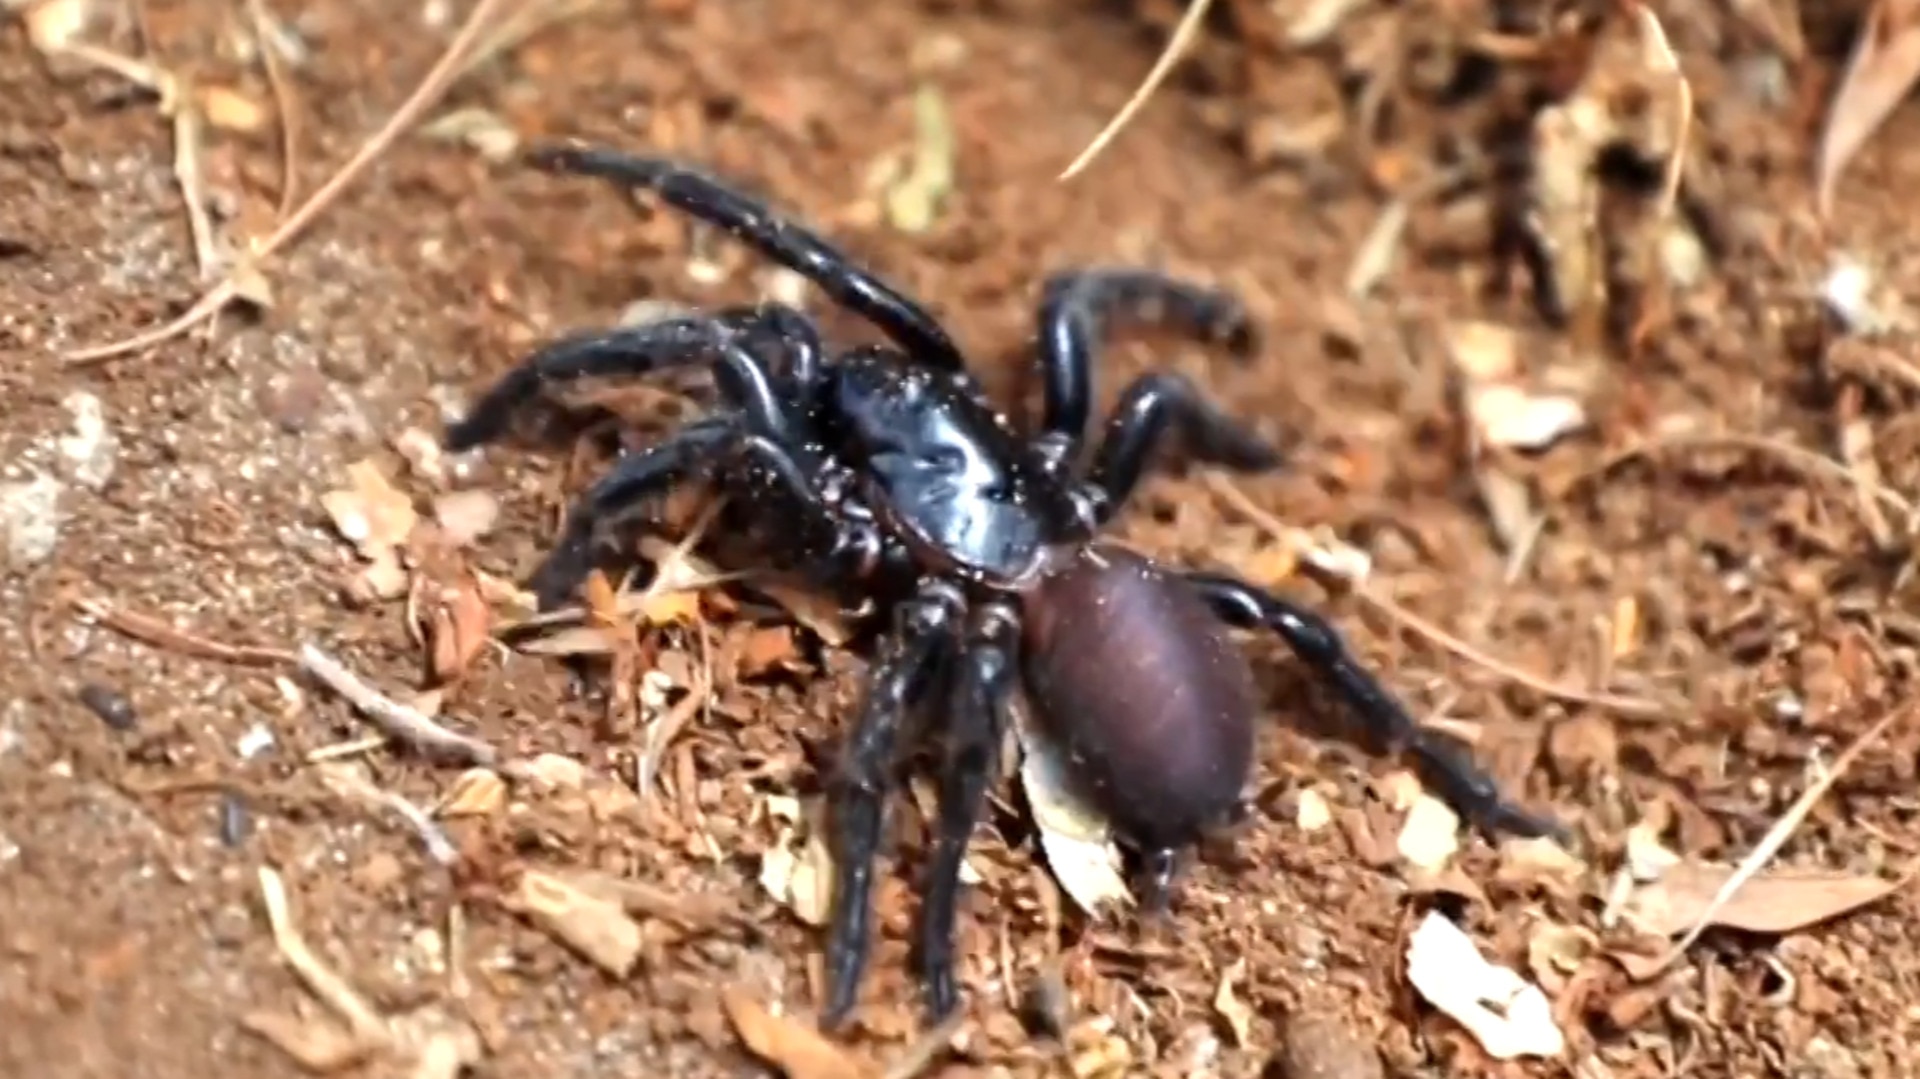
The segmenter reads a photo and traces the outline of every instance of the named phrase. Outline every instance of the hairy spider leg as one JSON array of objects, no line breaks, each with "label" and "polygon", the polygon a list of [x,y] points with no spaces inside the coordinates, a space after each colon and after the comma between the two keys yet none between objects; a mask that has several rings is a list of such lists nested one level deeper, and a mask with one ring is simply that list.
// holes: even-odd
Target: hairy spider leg
[{"label": "hairy spider leg", "polygon": [[1564,826],[1549,817],[1537,815],[1507,801],[1495,781],[1476,764],[1465,748],[1422,726],[1356,661],[1337,630],[1324,618],[1296,604],[1234,577],[1209,573],[1185,574],[1223,621],[1239,629],[1265,629],[1277,634],[1302,661],[1331,685],[1386,747],[1407,752],[1430,773],[1443,799],[1488,836],[1507,833],[1525,837],[1549,836],[1564,843],[1568,837]]},{"label": "hairy spider leg", "polygon": [[1242,356],[1251,354],[1257,342],[1246,312],[1233,295],[1144,269],[1096,269],[1061,273],[1050,278],[1044,286],[1038,315],[1039,333],[1038,355],[1044,386],[1044,404],[1039,436],[1043,450],[1056,467],[1072,465],[1079,454],[1093,408],[1093,376],[1097,349],[1117,321],[1173,327],[1225,345]]},{"label": "hairy spider leg", "polygon": [[930,1014],[943,1019],[959,1005],[959,995],[954,970],[954,935],[961,885],[960,872],[971,835],[982,815],[987,793],[996,778],[1000,747],[1011,720],[1011,698],[1016,685],[1018,621],[1011,613],[995,606],[979,609],[974,629],[960,649],[948,700],[933,850],[926,866],[916,957]]},{"label": "hairy spider leg", "polygon": [[510,369],[472,405],[464,418],[447,429],[444,442],[455,453],[496,440],[505,434],[515,414],[528,403],[540,399],[548,387],[595,379],[639,377],[704,361],[715,365],[716,380],[733,382],[733,404],[749,412],[753,427],[777,441],[790,441],[792,424],[763,364],[741,346],[742,328],[709,316],[695,316],[573,335],[544,346]]},{"label": "hairy spider leg", "polygon": [[666,203],[694,217],[724,229],[766,257],[808,278],[837,303],[867,318],[919,361],[955,371],[965,366],[959,348],[931,313],[807,228],[779,214],[763,202],[702,171],[673,160],[577,145],[537,147],[527,154],[528,164],[546,171],[594,176],[628,187],[655,191]]},{"label": "hairy spider leg", "polygon": [[1274,468],[1284,460],[1279,450],[1211,404],[1185,376],[1157,372],[1137,379],[1124,390],[1110,417],[1087,474],[1087,487],[1093,495],[1096,524],[1108,522],[1133,494],[1151,454],[1171,432],[1179,435],[1189,455],[1202,462],[1250,472]]},{"label": "hairy spider leg", "polygon": [[869,676],[860,710],[844,744],[829,789],[829,811],[834,841],[834,884],[826,950],[826,995],[819,1026],[831,1030],[843,1024],[853,1009],[870,950],[871,895],[875,863],[880,847],[899,735],[916,694],[955,642],[959,607],[947,585],[933,581],[897,608],[895,627],[884,640]]}]

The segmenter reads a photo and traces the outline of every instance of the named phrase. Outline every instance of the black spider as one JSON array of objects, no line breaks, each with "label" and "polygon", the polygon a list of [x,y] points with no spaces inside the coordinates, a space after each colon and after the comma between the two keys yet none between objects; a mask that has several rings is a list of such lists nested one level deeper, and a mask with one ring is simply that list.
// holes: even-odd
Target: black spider
[{"label": "black spider", "polygon": [[1173,571],[1096,539],[1134,489],[1150,450],[1176,429],[1195,459],[1245,470],[1276,466],[1278,453],[1205,402],[1185,378],[1151,373],[1128,386],[1082,470],[1096,346],[1108,321],[1124,315],[1185,328],[1248,354],[1254,338],[1234,298],[1142,270],[1067,273],[1048,282],[1038,317],[1045,406],[1038,433],[1027,438],[989,404],[950,337],[930,314],[804,228],[712,177],[678,163],[577,146],[535,150],[533,165],[653,191],[669,205],[726,230],[878,326],[893,343],[829,353],[807,315],[773,303],[570,337],[540,349],[492,387],[446,437],[452,449],[467,449],[502,436],[514,414],[550,384],[710,364],[722,407],[621,460],[574,505],[563,537],[533,578],[547,605],[566,600],[591,564],[595,543],[623,514],[688,474],[703,473],[760,496],[759,519],[778,523],[825,583],[857,587],[891,607],[892,617],[829,789],[836,872],[822,1025],[836,1027],[851,1011],[868,951],[871,879],[906,714],[940,693],[933,729],[944,745],[935,846],[929,861],[915,958],[931,1011],[943,1016],[958,1004],[951,952],[961,861],[993,777],[1013,694],[1020,691],[1072,763],[1075,780],[1143,863],[1148,907],[1166,909],[1177,853],[1235,812],[1251,768],[1258,693],[1226,628],[1273,630],[1349,703],[1381,740],[1409,752],[1439,779],[1444,794],[1482,830],[1559,835],[1558,825],[1508,804],[1462,748],[1422,730],[1346,649],[1334,628],[1309,610],[1226,575]]}]

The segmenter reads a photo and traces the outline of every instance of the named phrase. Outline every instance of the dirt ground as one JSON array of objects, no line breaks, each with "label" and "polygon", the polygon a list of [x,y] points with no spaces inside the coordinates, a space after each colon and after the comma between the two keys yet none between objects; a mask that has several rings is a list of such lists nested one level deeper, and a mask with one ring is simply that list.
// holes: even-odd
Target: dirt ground
[{"label": "dirt ground", "polygon": [[[1161,559],[1239,571],[1325,607],[1415,714],[1467,735],[1507,789],[1573,827],[1577,857],[1565,871],[1473,836],[1438,874],[1416,871],[1394,764],[1314,732],[1338,717],[1276,643],[1247,642],[1270,700],[1252,814],[1192,867],[1168,927],[1089,921],[1062,904],[1011,796],[977,837],[960,935],[969,1018],[928,1075],[1885,1076],[1920,1074],[1920,899],[1893,881],[1920,850],[1914,781],[1920,725],[1902,716],[1850,759],[1842,752],[1909,696],[1920,627],[1911,614],[1911,502],[1920,497],[1903,297],[1920,289],[1908,236],[1918,115],[1898,109],[1846,172],[1829,222],[1815,217],[1809,151],[1856,16],[1825,12],[1794,58],[1727,4],[1659,7],[1699,106],[1684,193],[1711,257],[1630,311],[1631,348],[1544,318],[1524,279],[1498,289],[1484,212],[1500,108],[1525,61],[1460,60],[1464,38],[1495,27],[1483,5],[1223,4],[1192,63],[1080,179],[1054,177],[1130,94],[1176,14],[1171,3],[661,1],[583,6],[481,64],[265,271],[273,303],[147,350],[84,365],[64,355],[165,322],[205,286],[176,168],[176,123],[123,75],[44,57],[17,18],[0,28],[0,487],[8,560],[0,596],[0,1076],[287,1076],[303,1069],[251,1016],[282,1015],[279,1042],[312,1047],[324,1016],[280,954],[261,904],[263,867],[278,874],[301,936],[374,1005],[497,1076],[763,1074],[739,1029],[815,1007],[821,934],[764,882],[816,803],[818,767],[857,696],[864,658],[718,587],[677,623],[620,654],[678,703],[711,681],[643,800],[630,789],[648,708],[549,657],[476,643],[438,702],[448,724],[550,774],[502,794],[465,769],[370,745],[348,704],[286,662],[309,642],[402,699],[424,685],[413,608],[443,644],[474,580],[521,580],[591,459],[510,446],[435,467],[413,443],[537,342],[651,299],[703,306],[781,292],[789,284],[731,245],[581,181],[543,177],[486,153],[505,138],[579,137],[687,156],[766,191],[932,304],[1006,401],[1026,391],[1036,291],[1046,273],[1080,264],[1154,264],[1240,291],[1265,341],[1249,364],[1162,337],[1128,338],[1105,354],[1101,393],[1154,366],[1182,370],[1288,448],[1289,466],[1268,477],[1158,476],[1118,534]],[[297,194],[312,192],[388,117],[450,41],[465,6],[368,0],[309,2],[281,28],[285,105],[268,79],[248,5],[146,2],[138,15],[103,2],[87,40],[193,80],[202,123],[194,156],[217,247],[270,232],[282,193],[279,110],[294,118]],[[1409,935],[1433,911],[1548,994],[1565,1050],[1501,1062],[1408,979]],[[1448,347],[1476,322],[1534,367],[1569,373],[1590,424],[1541,454],[1473,457]],[[400,591],[380,599],[328,508],[367,458],[427,510],[456,487],[498,499],[500,522],[465,545],[409,533]],[[881,940],[846,1056],[792,1074],[826,1076],[896,1061],[921,1024],[905,948],[924,822],[905,812],[878,901]],[[1620,872],[1673,856],[1711,882],[1752,853],[1804,792],[1831,781],[1751,893],[1664,970],[1649,971],[1647,933],[1613,917],[1622,890],[1698,913],[1700,895]],[[622,977],[567,949],[516,896],[589,870],[639,883]],[[929,228],[905,228],[889,209],[928,99],[945,104],[953,175]],[[1272,519],[1363,549],[1373,559],[1364,594],[1293,566]],[[1817,297],[1844,257],[1888,328],[1844,335]],[[371,788],[441,812],[449,866]],[[1388,65],[1410,71],[1390,118],[1360,122]],[[249,654],[201,655],[126,621],[142,617]],[[1331,19],[1310,47],[1282,48],[1290,20]],[[1445,168],[1462,199],[1408,196]],[[420,1055],[401,1046],[363,1066],[393,1071]],[[437,120],[466,109],[464,139]]]}]

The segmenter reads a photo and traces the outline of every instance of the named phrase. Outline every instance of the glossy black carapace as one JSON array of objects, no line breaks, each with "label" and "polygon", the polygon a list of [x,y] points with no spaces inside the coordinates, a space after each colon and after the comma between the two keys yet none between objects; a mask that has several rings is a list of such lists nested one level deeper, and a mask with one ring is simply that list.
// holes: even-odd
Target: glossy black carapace
[{"label": "glossy black carapace", "polygon": [[948,334],[931,314],[802,227],[720,181],[676,162],[568,146],[534,151],[536,166],[652,191],[668,205],[725,230],[877,325],[890,343],[829,352],[809,316],[773,302],[574,336],[547,346],[512,369],[447,434],[455,450],[493,441],[545,387],[701,364],[712,372],[721,407],[659,442],[626,455],[572,507],[565,533],[533,579],[544,604],[566,601],[594,562],[598,540],[640,503],[693,473],[752,497],[754,510],[824,582],[865,592],[891,614],[830,788],[836,875],[822,1022],[831,1027],[850,1014],[868,951],[871,878],[906,715],[924,708],[945,755],[916,956],[932,1011],[945,1014],[958,1002],[951,947],[962,858],[994,777],[1013,693],[1023,691],[1043,729],[1064,748],[1076,781],[1143,861],[1149,903],[1165,904],[1176,854],[1234,811],[1253,766],[1255,718],[1263,710],[1248,665],[1228,636],[1229,628],[1272,630],[1385,741],[1423,759],[1463,813],[1482,827],[1538,835],[1555,827],[1510,805],[1463,751],[1420,728],[1316,614],[1232,577],[1168,569],[1096,539],[1136,486],[1151,450],[1173,433],[1196,460],[1248,471],[1279,463],[1269,443],[1217,412],[1182,377],[1151,373],[1125,388],[1098,441],[1087,447],[1096,348],[1113,320],[1158,322],[1249,354],[1254,337],[1233,297],[1143,270],[1078,271],[1051,279],[1041,300],[1037,352],[1046,395],[1038,429],[1027,433],[991,405]]}]

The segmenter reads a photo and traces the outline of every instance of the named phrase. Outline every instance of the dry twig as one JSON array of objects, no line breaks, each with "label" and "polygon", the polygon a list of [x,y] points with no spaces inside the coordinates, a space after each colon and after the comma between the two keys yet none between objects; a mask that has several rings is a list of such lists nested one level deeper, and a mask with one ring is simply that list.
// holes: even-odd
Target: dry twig
[{"label": "dry twig", "polygon": [[392,739],[420,751],[465,765],[490,768],[508,775],[510,770],[501,762],[501,754],[491,745],[446,728],[418,709],[386,696],[316,646],[307,643],[299,653],[300,668],[339,694]]}]

